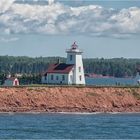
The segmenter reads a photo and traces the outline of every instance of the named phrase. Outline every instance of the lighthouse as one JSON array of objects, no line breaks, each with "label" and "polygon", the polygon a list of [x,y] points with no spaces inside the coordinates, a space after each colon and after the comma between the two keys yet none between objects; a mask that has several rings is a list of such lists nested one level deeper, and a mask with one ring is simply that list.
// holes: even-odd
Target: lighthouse
[{"label": "lighthouse", "polygon": [[81,85],[79,84],[85,85],[85,79],[83,65],[82,55],[82,51],[80,50],[79,49],[77,44],[76,43],[75,41],[71,46],[71,48],[67,50],[66,51],[67,55],[67,59],[66,64],[72,64],[74,65],[73,74],[73,84],[76,84]]},{"label": "lighthouse", "polygon": [[67,56],[66,63],[60,63],[60,61],[57,61],[57,63],[53,64],[50,65],[47,71],[47,72],[44,73],[42,77],[42,82],[43,84],[48,83],[46,84],[68,85],[85,85],[85,79],[83,65],[82,56],[82,52],[83,51],[79,50],[78,46],[75,41],[67,51],[66,49]]}]

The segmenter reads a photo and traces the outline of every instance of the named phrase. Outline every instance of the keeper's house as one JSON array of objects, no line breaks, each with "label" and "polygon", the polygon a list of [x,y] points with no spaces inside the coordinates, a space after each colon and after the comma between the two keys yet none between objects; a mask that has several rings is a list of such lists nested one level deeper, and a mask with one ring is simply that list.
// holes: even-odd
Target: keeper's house
[{"label": "keeper's house", "polygon": [[67,58],[66,63],[59,63],[59,61],[55,64],[51,64],[48,69],[47,72],[44,73],[42,77],[42,83],[45,84],[56,84],[73,85],[71,84],[78,85],[85,85],[85,79],[83,66],[82,55],[82,51],[79,50],[78,47],[75,42],[74,43],[71,47],[71,48],[66,51],[67,53]]}]

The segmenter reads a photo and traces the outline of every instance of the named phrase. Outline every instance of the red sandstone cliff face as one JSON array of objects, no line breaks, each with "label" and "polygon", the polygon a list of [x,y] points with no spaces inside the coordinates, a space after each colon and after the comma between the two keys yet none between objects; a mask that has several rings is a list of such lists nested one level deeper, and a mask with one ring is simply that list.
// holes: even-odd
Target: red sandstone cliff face
[{"label": "red sandstone cliff face", "polygon": [[85,87],[81,88],[71,87],[25,87],[21,88],[0,88],[0,111],[3,112],[7,112],[11,111],[15,112],[19,111],[20,112],[31,111],[52,112],[140,112],[140,88],[110,88],[112,87],[104,88],[89,88]]}]

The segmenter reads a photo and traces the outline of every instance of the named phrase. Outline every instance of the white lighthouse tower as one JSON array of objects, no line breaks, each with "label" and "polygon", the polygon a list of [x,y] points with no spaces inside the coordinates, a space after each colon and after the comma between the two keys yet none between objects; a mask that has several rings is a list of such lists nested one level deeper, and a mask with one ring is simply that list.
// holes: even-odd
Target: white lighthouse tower
[{"label": "white lighthouse tower", "polygon": [[79,50],[77,44],[76,46],[76,42],[74,42],[70,49],[69,49],[65,52],[67,52],[67,59],[66,64],[72,64],[74,65],[73,74],[73,81],[72,83],[74,84],[85,85],[85,79],[83,66],[82,55],[82,51]]}]

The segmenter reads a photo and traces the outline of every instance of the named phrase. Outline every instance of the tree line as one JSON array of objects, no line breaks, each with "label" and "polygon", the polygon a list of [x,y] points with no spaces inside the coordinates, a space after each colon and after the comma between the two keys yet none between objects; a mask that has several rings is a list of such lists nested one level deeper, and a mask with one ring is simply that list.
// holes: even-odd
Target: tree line
[{"label": "tree line", "polygon": [[[38,80],[39,75],[41,78],[41,74],[47,70],[48,66],[52,63],[56,63],[59,58],[61,63],[66,61],[66,58],[60,57],[39,57],[33,58],[24,56],[20,57],[8,56],[0,56],[0,80],[2,81],[3,78],[9,73],[13,75],[16,74],[21,74],[23,75],[22,79],[23,83],[27,83],[25,82],[30,81],[30,83],[36,83],[30,79],[35,79],[36,76]],[[140,66],[140,59],[135,59],[115,58],[110,59],[98,58],[86,58],[88,59],[83,59],[85,73],[90,73],[101,74],[104,76],[124,77],[129,76],[135,76]],[[24,79],[28,79],[27,81]]]}]

